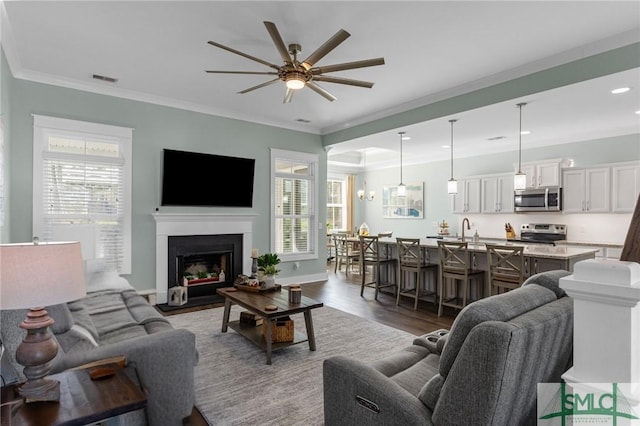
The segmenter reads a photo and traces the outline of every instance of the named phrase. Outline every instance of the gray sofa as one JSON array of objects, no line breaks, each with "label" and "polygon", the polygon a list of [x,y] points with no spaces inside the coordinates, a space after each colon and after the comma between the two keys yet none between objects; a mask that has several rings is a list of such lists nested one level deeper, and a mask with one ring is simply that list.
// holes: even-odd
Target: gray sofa
[{"label": "gray sofa", "polygon": [[558,286],[558,279],[570,273],[565,271],[553,271],[532,276],[518,289],[474,302],[463,309],[454,321],[450,331],[441,330],[416,338],[411,345],[391,356],[368,364],[355,359],[338,356],[325,359],[323,371],[325,425],[519,425],[536,424],[536,386],[542,382],[560,382],[562,373],[570,367],[572,361],[573,303]]},{"label": "gray sofa", "polygon": [[[58,354],[54,360],[52,374],[91,362],[115,356],[125,355],[129,365],[134,365],[147,394],[148,402],[146,413],[149,425],[181,425],[183,418],[190,416],[194,403],[194,367],[197,362],[194,334],[188,330],[176,329],[163,317],[121,277],[114,272],[104,271],[89,271],[87,275],[88,292],[86,297],[78,301],[46,308],[55,323],[50,328],[59,344]],[[1,339],[5,348],[2,373],[4,378],[9,376],[8,368],[13,367],[19,379],[24,379],[21,366],[15,363],[14,354],[25,333],[18,325],[26,316],[26,310],[6,310],[1,312]],[[129,424],[140,424],[144,419],[144,412],[126,418],[123,422]]]}]

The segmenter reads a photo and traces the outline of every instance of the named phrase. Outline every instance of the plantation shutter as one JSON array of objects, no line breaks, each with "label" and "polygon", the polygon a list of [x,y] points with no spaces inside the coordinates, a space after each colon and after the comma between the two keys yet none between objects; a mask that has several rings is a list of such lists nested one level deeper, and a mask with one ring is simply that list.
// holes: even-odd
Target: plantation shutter
[{"label": "plantation shutter", "polygon": [[[34,233],[41,241],[80,241],[84,259],[100,259],[107,269],[116,269],[121,275],[131,273],[130,232],[131,228],[130,183],[130,137],[131,129],[127,129],[41,116],[35,116],[34,137],[34,152]],[[104,132],[99,134],[87,132],[87,128]]]},{"label": "plantation shutter", "polygon": [[275,170],[274,177],[274,222],[275,252],[286,257],[300,255],[315,255],[316,235],[314,231],[316,224],[316,213],[314,204],[316,179],[315,173],[316,163],[312,160],[276,157],[273,162]]},{"label": "plantation shutter", "polygon": [[44,152],[43,157],[43,205],[44,237],[48,240],[57,239],[56,234],[61,234],[60,227],[77,228],[76,231],[89,235],[94,242],[93,250],[96,258],[103,258],[105,263],[114,269],[122,269],[124,252],[123,245],[123,232],[124,216],[123,169],[124,163],[121,158],[108,159],[95,156],[78,156]]}]

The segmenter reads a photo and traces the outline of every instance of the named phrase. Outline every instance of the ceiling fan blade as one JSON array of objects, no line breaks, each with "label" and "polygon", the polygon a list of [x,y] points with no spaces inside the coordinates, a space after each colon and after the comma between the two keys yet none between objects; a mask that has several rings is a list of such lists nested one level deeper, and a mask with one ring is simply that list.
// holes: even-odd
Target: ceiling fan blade
[{"label": "ceiling fan blade", "polygon": [[268,86],[281,80],[278,78],[275,79],[270,81],[269,81],[260,84],[249,88],[239,92],[236,93],[240,94],[244,94],[257,89]]},{"label": "ceiling fan blade", "polygon": [[290,103],[294,94],[295,90],[288,88],[287,88],[284,99],[283,98],[283,103]]},{"label": "ceiling fan blade", "polygon": [[316,81],[343,84],[361,87],[369,88],[373,87],[374,83],[365,81],[357,80],[342,78],[327,76],[320,75],[312,77],[315,82]]},{"label": "ceiling fan blade", "polygon": [[264,25],[265,25],[277,49],[281,56],[283,61],[287,64],[292,65],[292,59],[284,42],[275,24],[268,21],[264,21]]},{"label": "ceiling fan blade", "polygon": [[232,71],[210,70],[205,70],[206,73],[223,74],[240,74],[261,75],[278,75],[278,73],[274,72],[263,72],[241,71]]},{"label": "ceiling fan blade", "polygon": [[314,75],[345,70],[381,65],[385,65],[384,58],[380,57],[380,58],[371,59],[351,62],[332,65],[318,67],[311,69],[311,73]]},{"label": "ceiling fan blade", "polygon": [[212,45],[244,57],[251,60],[255,61],[277,70],[280,68],[276,65],[263,60],[248,54],[239,51],[234,49],[212,41],[207,42]]},{"label": "ceiling fan blade", "polygon": [[337,98],[329,93],[329,92],[322,88],[316,84],[310,81],[306,83],[307,88],[308,87],[328,100],[332,102],[336,100]]},{"label": "ceiling fan blade", "polygon": [[315,51],[306,59],[300,64],[307,70],[311,69],[313,65],[350,36],[348,32],[342,29],[341,29],[332,37],[328,40]]}]

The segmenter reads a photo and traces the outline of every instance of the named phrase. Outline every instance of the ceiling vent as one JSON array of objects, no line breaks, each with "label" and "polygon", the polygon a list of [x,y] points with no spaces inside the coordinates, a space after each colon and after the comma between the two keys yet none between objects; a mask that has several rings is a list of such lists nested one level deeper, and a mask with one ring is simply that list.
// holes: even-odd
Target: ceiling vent
[{"label": "ceiling vent", "polygon": [[299,118],[295,120],[298,122],[303,123],[308,124],[306,123],[311,123],[311,120],[303,119],[304,118]]},{"label": "ceiling vent", "polygon": [[497,137],[492,137],[487,139],[488,141],[492,141],[504,139],[507,137],[505,136],[495,136]]},{"label": "ceiling vent", "polygon": [[116,83],[118,79],[114,78],[105,76],[94,74],[91,76],[95,79],[111,83]]}]

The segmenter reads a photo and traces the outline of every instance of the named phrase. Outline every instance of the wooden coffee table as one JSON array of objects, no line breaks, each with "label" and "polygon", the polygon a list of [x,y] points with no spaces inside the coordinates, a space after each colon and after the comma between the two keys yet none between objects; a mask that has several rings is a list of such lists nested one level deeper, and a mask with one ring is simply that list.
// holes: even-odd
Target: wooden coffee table
[{"label": "wooden coffee table", "polygon": [[[267,357],[266,363],[270,365],[272,350],[308,341],[310,351],[316,351],[316,346],[311,311],[312,309],[322,307],[324,303],[302,296],[300,304],[289,304],[287,291],[278,291],[258,293],[226,288],[219,288],[216,292],[225,298],[225,304],[222,325],[222,332],[227,332],[227,326],[247,338],[266,351]],[[295,331],[293,342],[272,342],[272,320],[300,313],[304,314],[306,334]],[[238,321],[229,321],[231,304],[236,304],[263,318],[266,324],[266,332],[263,338],[261,327],[243,324]],[[270,311],[265,308],[269,305],[275,305],[278,310]]]}]

